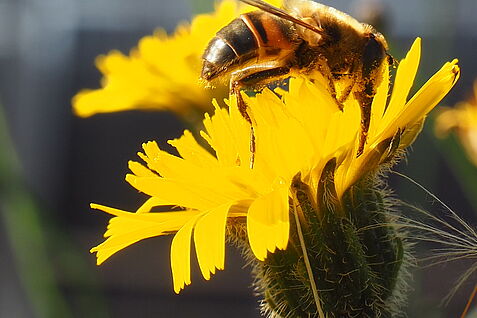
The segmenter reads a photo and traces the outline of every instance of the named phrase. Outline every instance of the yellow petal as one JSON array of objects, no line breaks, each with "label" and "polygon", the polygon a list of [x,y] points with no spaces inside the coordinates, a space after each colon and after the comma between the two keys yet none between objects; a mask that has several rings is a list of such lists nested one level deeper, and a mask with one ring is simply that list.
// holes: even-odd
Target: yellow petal
[{"label": "yellow petal", "polygon": [[102,263],[111,256],[120,250],[141,240],[152,237],[173,233],[177,231],[189,220],[201,214],[196,211],[186,211],[158,213],[132,213],[100,205],[92,204],[92,208],[101,210],[108,213],[117,216],[110,220],[107,230],[103,236],[108,237],[105,242],[91,249],[91,252],[97,252],[97,265]]},{"label": "yellow petal", "polygon": [[264,196],[259,198],[253,202],[249,209],[247,219],[247,231],[251,248],[254,254],[258,259],[263,261],[267,256],[267,252],[274,252],[276,248],[281,249],[286,249],[288,243],[289,233],[289,215],[288,192],[288,186],[283,186],[278,189]]},{"label": "yellow petal", "polygon": [[198,166],[210,168],[217,167],[218,162],[216,158],[209,153],[206,149],[199,144],[190,132],[186,130],[181,138],[169,141],[169,144],[176,148],[180,155],[184,160],[194,162]]},{"label": "yellow petal", "polygon": [[417,37],[404,59],[399,64],[390,101],[383,118],[382,123],[385,124],[390,120],[395,118],[405,104],[416,75],[420,60],[421,52],[421,39]]},{"label": "yellow petal", "polygon": [[371,111],[372,111],[370,126],[368,134],[368,143],[369,145],[369,140],[373,140],[376,136],[379,128],[384,116],[388,97],[390,80],[389,67],[385,67],[383,74],[383,79],[377,90],[376,94],[373,100],[372,107]]},{"label": "yellow petal", "polygon": [[274,181],[272,177],[278,175],[286,180],[291,180],[304,164],[308,164],[313,155],[313,144],[312,137],[305,129],[304,125],[290,114],[289,110],[281,100],[271,91],[266,89],[256,98],[245,98],[250,105],[250,112],[256,124],[254,129],[256,140],[255,169],[261,170],[270,176],[270,180]]},{"label": "yellow petal", "polygon": [[[399,129],[404,129],[408,127],[412,127],[416,122],[420,120],[430,112],[445,96],[455,84],[460,75],[460,70],[457,64],[457,60],[446,63],[440,70],[429,79],[426,83],[396,115],[393,119],[390,120],[385,130],[381,133],[379,138],[382,140],[390,137]],[[404,144],[400,147],[405,147],[409,145]]]},{"label": "yellow petal", "polygon": [[202,186],[193,184],[184,180],[183,181],[166,179],[157,177],[139,177],[129,174],[126,177],[126,181],[140,191],[151,196],[159,197],[160,198],[169,205],[175,205],[192,209],[201,210],[207,210],[219,203],[223,203],[229,200],[210,185],[204,183]]},{"label": "yellow petal", "polygon": [[451,62],[446,63],[438,72],[427,81],[411,99],[406,106],[400,117],[400,120],[412,124],[429,113],[447,94],[456,83],[460,76],[460,70],[457,58]]},{"label": "yellow petal", "polygon": [[[238,116],[234,110],[237,107],[232,107],[230,112],[226,109],[220,108],[216,100],[213,100],[215,111],[214,116],[205,115],[204,124],[206,131],[201,133],[201,135],[215,151],[217,158],[221,165],[225,166],[248,165],[250,154],[250,138],[251,130],[250,126],[242,116]],[[235,98],[231,98],[234,105],[236,105]]]},{"label": "yellow petal", "polygon": [[129,161],[128,164],[128,166],[132,173],[137,176],[146,177],[153,177],[157,176],[155,173],[141,164],[137,162],[133,161]]},{"label": "yellow petal", "polygon": [[145,201],[137,210],[136,213],[146,213],[151,212],[152,208],[160,206],[166,206],[167,204],[168,203],[164,201],[157,197],[152,197]]},{"label": "yellow petal", "polygon": [[191,236],[194,225],[198,218],[198,216],[189,220],[177,233],[172,241],[171,250],[171,266],[173,278],[174,290],[177,294],[187,285],[191,283],[190,263],[191,245]]},{"label": "yellow petal", "polygon": [[162,30],[156,31],[154,35],[142,38],[139,42],[137,48],[132,49],[130,54],[126,56],[116,51],[110,53],[97,59],[97,67],[104,76],[100,89],[80,91],[72,100],[73,108],[77,115],[85,117],[100,113],[112,112],[128,110],[170,110],[186,118],[194,110],[200,113],[211,109],[210,100],[214,97],[225,97],[228,91],[227,87],[220,83],[216,89],[205,89],[199,82],[201,67],[201,57],[208,43],[221,28],[239,15],[238,1],[226,0],[220,3],[214,13],[200,15],[194,18],[190,26],[186,24],[179,25],[173,35],[169,36]]},{"label": "yellow petal", "polygon": [[224,269],[225,251],[225,229],[228,211],[229,211],[230,205],[222,205],[213,210],[208,211],[198,220],[194,229],[194,241],[199,265],[203,276],[206,280],[210,280],[210,274],[215,274],[215,269]]}]

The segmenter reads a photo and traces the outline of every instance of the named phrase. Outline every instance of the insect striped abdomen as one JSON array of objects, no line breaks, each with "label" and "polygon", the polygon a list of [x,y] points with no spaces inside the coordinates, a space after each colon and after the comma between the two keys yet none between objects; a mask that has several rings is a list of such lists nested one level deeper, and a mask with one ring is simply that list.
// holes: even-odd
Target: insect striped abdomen
[{"label": "insect striped abdomen", "polygon": [[201,77],[206,80],[211,80],[222,75],[227,74],[241,67],[249,61],[254,60],[254,64],[259,64],[270,60],[274,60],[281,54],[283,50],[291,51],[294,46],[293,37],[291,30],[291,24],[270,14],[259,11],[255,11],[242,15],[220,30],[209,44],[203,56],[204,62]]}]

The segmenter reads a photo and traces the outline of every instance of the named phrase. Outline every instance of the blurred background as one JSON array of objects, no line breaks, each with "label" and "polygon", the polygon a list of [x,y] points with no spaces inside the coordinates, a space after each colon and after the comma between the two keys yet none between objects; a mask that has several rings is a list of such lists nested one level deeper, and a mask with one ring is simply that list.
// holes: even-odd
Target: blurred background
[{"label": "blurred background", "polygon": [[[218,273],[208,282],[204,282],[193,264],[193,284],[178,296],[173,293],[169,263],[170,237],[149,239],[134,245],[113,257],[100,267],[96,267],[95,258],[88,250],[100,242],[109,217],[103,213],[90,211],[89,202],[95,202],[134,211],[144,198],[124,181],[128,160],[135,159],[142,142],[155,139],[167,150],[167,139],[179,137],[183,128],[181,123],[171,112],[127,112],[99,115],[84,119],[75,117],[71,110],[71,97],[82,88],[98,88],[101,76],[94,66],[95,57],[114,49],[127,53],[141,38],[159,27],[172,32],[179,21],[188,21],[194,13],[212,11],[214,0],[0,0],[0,317],[259,317],[257,302],[252,293],[250,276],[237,250],[227,249],[226,270]],[[374,19],[391,44],[391,53],[400,60],[418,35],[423,38],[423,56],[417,88],[446,61],[459,58],[462,71],[461,79],[443,103],[449,106],[468,97],[477,74],[477,0],[396,1],[388,0],[322,1],[362,19]],[[471,224],[476,224],[477,208],[477,169],[468,162],[455,140],[436,141],[430,122],[408,156],[396,169],[422,184],[453,208]],[[465,262],[416,270],[408,317],[457,317],[462,311],[477,280],[472,277],[447,306],[440,306],[440,302],[470,263]],[[391,186],[405,200],[439,215],[443,209],[422,192],[403,179],[391,176]],[[382,19],[371,16],[378,4],[382,6]]]}]

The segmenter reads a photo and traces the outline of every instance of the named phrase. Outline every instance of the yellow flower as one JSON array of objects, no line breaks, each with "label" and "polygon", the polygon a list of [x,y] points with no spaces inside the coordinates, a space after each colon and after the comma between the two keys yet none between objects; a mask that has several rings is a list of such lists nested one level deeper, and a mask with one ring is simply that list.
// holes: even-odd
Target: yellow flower
[{"label": "yellow flower", "polygon": [[[153,35],[142,38],[139,42],[138,47],[131,50],[128,57],[117,51],[113,51],[96,59],[96,65],[104,77],[101,82],[101,88],[93,90],[82,90],[72,99],[73,109],[78,116],[87,117],[95,114],[131,110],[167,110],[172,111],[182,116],[189,116],[192,110],[201,113],[212,109],[210,101],[213,97],[218,98],[227,96],[228,89],[225,85],[221,85],[214,89],[210,88],[206,89],[203,84],[199,82],[203,52],[208,43],[223,26],[228,24],[242,12],[255,9],[249,6],[240,5],[234,0],[225,0],[218,4],[215,13],[197,15],[192,21],[190,25],[185,23],[179,26],[173,35],[169,36],[161,29],[156,31]],[[277,6],[282,1],[274,1]]]},{"label": "yellow flower", "polygon": [[436,118],[435,132],[438,137],[444,137],[451,131],[455,131],[467,154],[470,160],[477,166],[477,79],[474,83],[474,96],[467,101],[458,103],[454,108],[449,108],[442,110]]},{"label": "yellow flower", "polygon": [[[160,150],[154,141],[143,144],[144,153],[138,153],[147,166],[131,161],[129,165],[132,172],[125,178],[134,188],[149,195],[150,199],[135,212],[127,212],[99,205],[91,206],[113,215],[105,235],[106,241],[91,250],[97,253],[98,265],[121,249],[145,238],[175,233],[171,248],[171,263],[175,293],[190,283],[190,245],[193,238],[200,269],[205,279],[224,267],[226,226],[228,218],[245,222],[251,249],[258,260],[266,260],[268,253],[286,249],[289,238],[289,201],[296,197],[291,183],[298,177],[316,194],[324,167],[333,159],[336,163],[334,170],[336,190],[340,198],[346,189],[393,158],[398,150],[407,147],[415,138],[427,113],[444,97],[460,76],[456,60],[446,64],[407,102],[407,96],[414,80],[420,59],[420,39],[417,39],[398,69],[392,95],[388,104],[389,77],[388,70],[374,100],[369,139],[362,155],[356,159],[360,127],[360,107],[353,97],[346,101],[344,111],[340,111],[325,86],[300,77],[291,78],[288,91],[280,91],[280,96],[266,89],[255,97],[244,96],[253,119],[256,139],[255,165],[250,169],[250,126],[239,113],[234,96],[228,102],[229,109],[221,108],[214,101],[215,113],[212,117],[206,116],[202,136],[215,152],[211,155],[187,130],[181,138],[169,142],[177,149],[179,157]],[[154,207],[162,207],[176,207],[169,212],[154,212]]]}]

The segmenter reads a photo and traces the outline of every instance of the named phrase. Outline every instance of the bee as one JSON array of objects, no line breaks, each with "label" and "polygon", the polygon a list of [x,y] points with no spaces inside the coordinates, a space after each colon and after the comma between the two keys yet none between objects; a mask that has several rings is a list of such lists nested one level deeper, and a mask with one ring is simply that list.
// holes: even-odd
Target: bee
[{"label": "bee", "polygon": [[[321,74],[326,80],[330,92],[336,102],[339,109],[343,110],[343,104],[352,93],[361,106],[361,126],[357,156],[361,155],[365,146],[370,123],[372,101],[382,80],[384,67],[394,61],[388,53],[388,46],[385,38],[370,25],[359,22],[350,16],[334,8],[309,0],[285,0],[282,10],[261,0],[240,0],[261,10],[243,14],[221,29],[209,43],[203,55],[202,79],[209,83],[224,78],[229,80],[231,93],[236,95],[238,107],[243,117],[251,124],[251,119],[247,111],[247,106],[240,94],[241,90],[258,90],[273,82],[298,74],[313,77],[314,72]],[[255,149],[255,138],[252,130],[251,142],[252,162]],[[336,83],[342,83],[340,90],[338,92]]]}]

